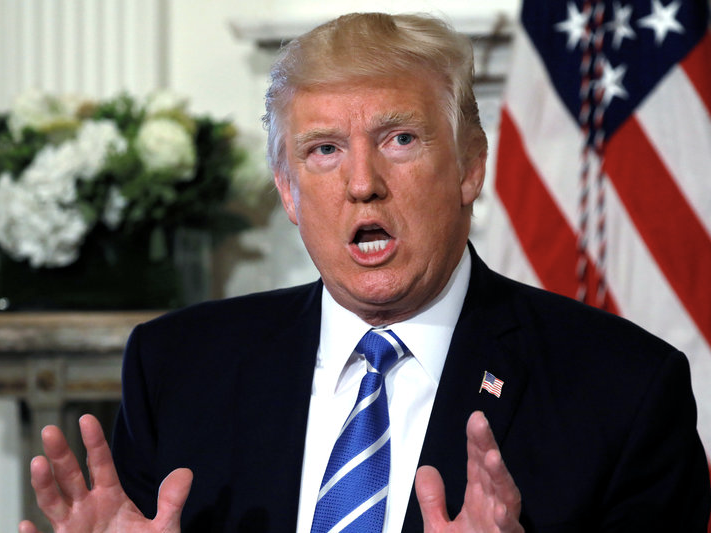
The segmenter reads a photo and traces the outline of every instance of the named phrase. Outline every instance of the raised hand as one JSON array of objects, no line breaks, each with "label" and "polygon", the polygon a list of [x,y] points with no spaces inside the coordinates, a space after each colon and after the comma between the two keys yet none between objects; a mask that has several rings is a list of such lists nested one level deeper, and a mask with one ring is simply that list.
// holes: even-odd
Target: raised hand
[{"label": "raised hand", "polygon": [[418,469],[415,483],[416,491],[423,517],[425,533],[459,532],[478,533],[520,533],[524,531],[518,520],[521,509],[521,499],[519,491],[505,466],[493,434],[483,413],[478,411],[472,414],[467,424],[467,485],[462,509],[455,519],[451,520],[446,511],[444,485],[439,472],[432,466],[423,466]]},{"label": "raised hand", "polygon": [[[52,525],[55,533],[94,533],[105,532],[174,533],[180,531],[180,516],[192,482],[192,472],[187,469],[177,469],[166,477],[159,490],[157,513],[153,520],[146,519],[121,488],[109,448],[98,420],[90,415],[84,415],[79,421],[83,441],[87,451],[91,488],[87,487],[75,455],[71,451],[61,430],[55,426],[48,426],[42,430],[42,440],[46,456],[35,457],[31,463],[31,483],[36,495],[38,505]],[[32,522],[24,521],[19,524],[19,533],[38,533],[38,529]]]}]

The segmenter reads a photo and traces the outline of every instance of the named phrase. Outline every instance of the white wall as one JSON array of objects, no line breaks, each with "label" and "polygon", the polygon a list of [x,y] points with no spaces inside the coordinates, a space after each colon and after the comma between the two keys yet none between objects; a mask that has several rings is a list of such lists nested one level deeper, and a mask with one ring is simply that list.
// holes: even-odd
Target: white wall
[{"label": "white wall", "polygon": [[21,448],[19,430],[19,408],[12,400],[1,400],[0,406],[0,533],[9,533],[17,530],[17,525],[21,518],[21,479],[29,470],[29,465],[21,464]]},{"label": "white wall", "polygon": [[165,38],[165,0],[11,0],[0,0],[0,109],[6,109],[19,92],[32,88],[62,93],[77,93],[95,97],[108,97],[123,89],[136,93],[143,93],[165,83],[165,47],[161,45]]}]

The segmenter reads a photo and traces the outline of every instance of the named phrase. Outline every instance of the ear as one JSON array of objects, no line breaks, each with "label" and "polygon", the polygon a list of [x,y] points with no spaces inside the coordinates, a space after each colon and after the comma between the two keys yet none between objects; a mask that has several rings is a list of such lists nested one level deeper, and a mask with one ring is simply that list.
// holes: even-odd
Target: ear
[{"label": "ear", "polygon": [[289,219],[293,224],[298,225],[298,220],[296,214],[296,203],[298,200],[298,190],[291,190],[295,186],[286,171],[276,171],[274,175],[275,183],[280,196],[283,207]]},{"label": "ear", "polygon": [[485,146],[480,148],[478,154],[471,158],[464,170],[464,174],[460,185],[461,189],[462,206],[468,206],[472,204],[480,194],[483,186],[486,168],[487,151]]}]

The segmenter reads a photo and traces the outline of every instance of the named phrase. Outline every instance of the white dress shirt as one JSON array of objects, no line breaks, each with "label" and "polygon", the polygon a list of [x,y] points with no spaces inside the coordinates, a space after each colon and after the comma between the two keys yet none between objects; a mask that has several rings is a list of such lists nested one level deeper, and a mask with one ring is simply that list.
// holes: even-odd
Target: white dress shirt
[{"label": "white dress shirt", "polygon": [[[444,290],[419,314],[403,322],[389,325],[410,350],[388,372],[385,377],[389,408],[391,436],[391,459],[390,486],[385,515],[384,533],[401,532],[411,490],[435,395],[453,332],[462,308],[470,277],[471,257],[466,248],[463,256]],[[312,387],[305,445],[297,528],[297,533],[309,533],[319,490],[332,448],[343,424],[355,403],[361,379],[366,372],[365,358],[354,351],[359,340],[372,326],[338,304],[324,287],[323,293],[320,340]]]}]

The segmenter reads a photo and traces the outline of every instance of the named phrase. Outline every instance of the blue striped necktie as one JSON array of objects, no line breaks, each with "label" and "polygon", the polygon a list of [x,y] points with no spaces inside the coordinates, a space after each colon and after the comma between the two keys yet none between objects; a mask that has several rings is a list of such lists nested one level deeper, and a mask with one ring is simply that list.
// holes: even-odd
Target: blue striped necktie
[{"label": "blue striped necktie", "polygon": [[356,403],[345,422],[333,448],[322,482],[314,515],[311,533],[339,532],[378,533],[382,532],[388,488],[390,468],[390,429],[384,375],[388,370],[407,350],[404,344],[392,331],[385,329],[374,329],[365,334],[356,347],[356,351],[366,357],[367,373],[362,379]]}]

